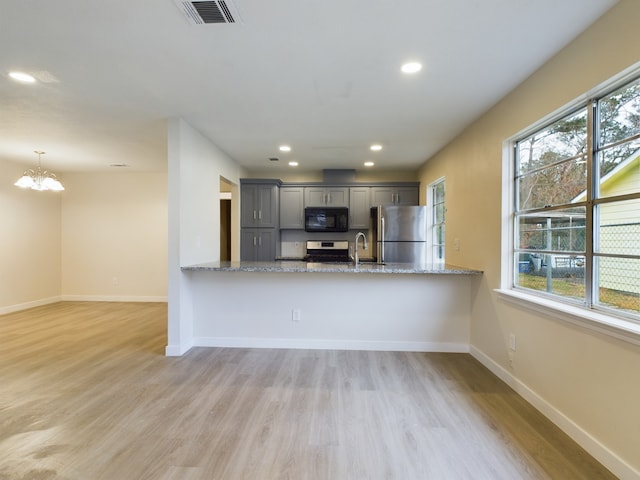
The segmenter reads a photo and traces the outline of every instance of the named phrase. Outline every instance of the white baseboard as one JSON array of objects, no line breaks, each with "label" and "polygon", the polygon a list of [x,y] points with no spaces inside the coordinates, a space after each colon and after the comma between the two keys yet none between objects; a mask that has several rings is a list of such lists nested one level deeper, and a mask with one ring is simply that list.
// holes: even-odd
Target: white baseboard
[{"label": "white baseboard", "polygon": [[51,297],[28,302],[2,307],[0,307],[0,315],[11,313],[49,304],[55,303],[61,301],[61,296],[54,296],[56,297]]},{"label": "white baseboard", "polygon": [[166,296],[93,296],[71,295],[61,295],[18,304],[0,307],[0,315],[11,313],[49,304],[56,303],[62,301],[89,301],[112,302],[152,302],[167,303],[168,299]]},{"label": "white baseboard", "polygon": [[181,356],[188,352],[189,351],[191,347],[184,347],[180,345],[167,345],[165,348],[165,356],[170,357],[174,357]]},{"label": "white baseboard", "polygon": [[640,479],[640,472],[627,463],[586,431],[509,372],[484,353],[472,345],[469,353],[515,391],[568,435],[598,461],[618,477],[623,480]]},{"label": "white baseboard", "polygon": [[61,295],[61,301],[85,301],[108,302],[162,302],[166,303],[168,300],[168,296],[110,296],[88,295]]},{"label": "white baseboard", "polygon": [[194,346],[203,347],[263,348],[313,349],[318,350],[352,350],[385,351],[434,352],[461,353],[469,353],[469,345],[465,343],[410,342],[378,341],[309,339],[267,338],[223,337],[195,337],[193,340]]}]

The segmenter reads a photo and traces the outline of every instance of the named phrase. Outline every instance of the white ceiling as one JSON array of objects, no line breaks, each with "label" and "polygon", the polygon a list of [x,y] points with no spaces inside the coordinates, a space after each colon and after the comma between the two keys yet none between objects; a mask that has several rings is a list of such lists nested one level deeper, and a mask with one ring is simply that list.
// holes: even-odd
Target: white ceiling
[{"label": "white ceiling", "polygon": [[[22,163],[36,163],[35,149],[47,151],[42,164],[57,171],[114,171],[110,164],[127,163],[130,171],[166,171],[166,118],[180,115],[243,166],[252,169],[271,169],[275,174],[287,168],[287,160],[299,160],[301,171],[328,168],[362,168],[364,160],[374,160],[378,169],[413,170],[615,4],[616,0],[331,0],[316,2],[301,0],[233,0],[242,18],[237,24],[191,25],[173,0],[24,0],[4,2],[0,10],[0,158]],[[18,83],[7,77],[11,70],[27,71],[43,80],[32,86]],[[421,73],[409,77],[400,72],[401,63],[415,59],[425,64]],[[368,146],[377,141],[385,147],[380,153],[370,152]],[[277,151],[282,142],[294,149],[288,154]]]}]

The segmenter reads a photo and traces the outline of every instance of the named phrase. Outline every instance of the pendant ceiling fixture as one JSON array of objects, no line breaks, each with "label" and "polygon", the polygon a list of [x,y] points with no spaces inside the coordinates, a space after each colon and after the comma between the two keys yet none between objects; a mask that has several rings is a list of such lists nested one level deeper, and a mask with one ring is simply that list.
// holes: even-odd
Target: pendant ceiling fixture
[{"label": "pendant ceiling fixture", "polygon": [[46,152],[40,151],[34,151],[38,156],[38,165],[36,169],[30,169],[26,170],[21,178],[16,181],[14,185],[23,188],[30,188],[34,190],[43,191],[47,190],[58,191],[64,190],[63,186],[53,173],[41,168],[41,155]]}]

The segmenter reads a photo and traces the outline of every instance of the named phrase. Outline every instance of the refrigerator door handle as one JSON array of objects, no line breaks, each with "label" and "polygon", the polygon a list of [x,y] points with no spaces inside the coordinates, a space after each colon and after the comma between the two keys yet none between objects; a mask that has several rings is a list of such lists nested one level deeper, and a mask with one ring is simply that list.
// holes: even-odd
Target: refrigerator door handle
[{"label": "refrigerator door handle", "polygon": [[384,217],[381,216],[381,263],[384,263],[384,259],[385,239],[385,221]]}]

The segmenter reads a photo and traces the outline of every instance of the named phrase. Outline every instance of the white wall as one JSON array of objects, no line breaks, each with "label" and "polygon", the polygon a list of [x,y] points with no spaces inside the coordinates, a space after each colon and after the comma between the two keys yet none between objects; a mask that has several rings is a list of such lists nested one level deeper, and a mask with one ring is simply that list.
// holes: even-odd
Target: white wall
[{"label": "white wall", "polygon": [[[637,379],[640,368],[640,347],[572,325],[549,316],[500,301],[493,290],[500,287],[501,238],[502,152],[503,141],[640,60],[640,38],[636,23],[640,15],[640,1],[622,0],[619,4],[423,166],[419,176],[423,186],[442,176],[446,177],[447,197],[447,262],[483,270],[485,274],[473,295],[471,335],[472,352],[560,425],[602,462],[622,478],[638,478],[640,474],[640,456],[638,452],[640,425],[640,383]],[[510,357],[506,342],[510,332],[517,335],[517,351]],[[460,251],[454,251],[453,242],[457,237],[460,241]]]},{"label": "white wall", "polygon": [[[193,296],[194,344],[201,346],[232,346],[274,348],[301,348],[468,352],[470,323],[470,284],[479,277],[462,275],[364,274],[234,272],[206,272],[189,272]],[[293,309],[300,310],[300,321],[292,321]]]},{"label": "white wall", "polygon": [[60,259],[61,239],[61,193],[51,192],[40,192],[17,188],[13,184],[24,172],[25,166],[7,161],[0,161],[0,314],[31,307],[59,300],[61,292],[61,263]]},{"label": "white wall", "polygon": [[168,123],[168,168],[169,182],[168,199],[169,213],[168,274],[169,310],[167,355],[181,355],[193,345],[193,319],[189,279],[180,271],[180,266],[219,260],[220,246],[220,217],[219,194],[221,176],[232,185],[231,229],[232,233],[232,260],[239,259],[240,246],[239,231],[239,179],[245,173],[236,163],[209,140],[182,119],[174,118]]},{"label": "white wall", "polygon": [[166,301],[167,292],[167,173],[131,173],[119,172],[115,173],[77,173],[65,175],[65,191],[62,198],[62,296],[67,300]]}]

